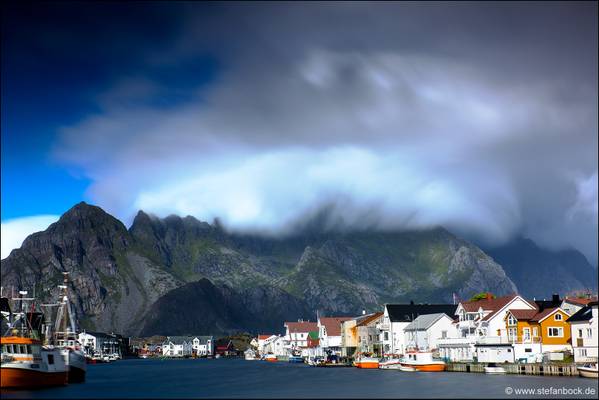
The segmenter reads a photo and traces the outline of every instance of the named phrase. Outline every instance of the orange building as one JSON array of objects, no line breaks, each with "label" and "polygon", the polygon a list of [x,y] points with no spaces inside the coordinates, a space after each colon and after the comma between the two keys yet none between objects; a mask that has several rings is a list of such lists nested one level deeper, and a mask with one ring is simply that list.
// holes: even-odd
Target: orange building
[{"label": "orange building", "polygon": [[567,322],[569,315],[565,311],[558,307],[551,307],[541,311],[537,310],[508,310],[505,317],[508,336],[508,340],[513,344],[516,360],[538,354],[549,352],[566,350],[571,348],[571,334],[569,325]]}]

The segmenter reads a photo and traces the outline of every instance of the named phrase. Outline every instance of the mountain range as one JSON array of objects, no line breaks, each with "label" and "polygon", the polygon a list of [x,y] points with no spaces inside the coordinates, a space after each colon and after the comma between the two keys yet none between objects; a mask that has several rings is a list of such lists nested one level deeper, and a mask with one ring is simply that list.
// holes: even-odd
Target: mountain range
[{"label": "mountain range", "polygon": [[597,272],[581,253],[574,250],[555,252],[544,250],[529,240],[519,240],[488,252],[440,227],[421,231],[376,231],[368,229],[349,232],[306,228],[284,237],[230,233],[218,223],[208,224],[190,216],[158,218],[139,211],[129,229],[121,222],[98,207],[81,202],[70,209],[44,231],[32,234],[1,263],[2,286],[7,290],[20,289],[33,290],[41,302],[57,298],[63,270],[69,272],[74,306],[81,328],[118,332],[130,335],[227,334],[242,330],[280,332],[284,320],[314,319],[317,309],[322,314],[349,315],[377,309],[384,303],[413,301],[418,302],[451,302],[454,294],[462,300],[485,290],[498,295],[520,292],[526,296],[549,297],[552,293],[597,287]]}]

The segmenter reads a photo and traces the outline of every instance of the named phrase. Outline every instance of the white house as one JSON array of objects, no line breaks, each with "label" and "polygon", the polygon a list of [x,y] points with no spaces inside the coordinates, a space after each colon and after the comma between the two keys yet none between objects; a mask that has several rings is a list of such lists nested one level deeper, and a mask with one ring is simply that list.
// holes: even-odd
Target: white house
[{"label": "white house", "polygon": [[380,331],[380,340],[383,346],[383,352],[388,355],[404,355],[406,342],[404,329],[420,315],[443,313],[450,316],[454,316],[457,305],[445,304],[415,304],[412,302],[408,304],[386,304],[384,308],[382,320],[377,327]]},{"label": "white house", "polygon": [[119,344],[115,335],[99,332],[89,331],[85,331],[78,334],[77,339],[84,348],[85,352],[89,354],[99,353],[106,354],[119,353]]},{"label": "white house", "polygon": [[256,341],[256,348],[257,350],[260,355],[267,354],[270,347],[268,349],[267,346],[269,346],[271,342],[277,338],[277,335],[267,334],[259,334]]},{"label": "white house", "polygon": [[316,322],[304,321],[300,321],[296,322],[285,322],[284,325],[286,332],[284,337],[286,346],[289,351],[296,351],[300,352],[308,347],[308,338],[309,332],[318,330],[318,326]]},{"label": "white house", "polygon": [[514,361],[513,349],[508,337],[505,319],[507,311],[511,309],[536,310],[538,306],[517,295],[511,295],[495,298],[488,293],[486,298],[474,301],[460,302],[457,307],[455,313],[459,318],[454,322],[454,326],[457,331],[457,337],[437,340],[440,356],[452,361],[471,361],[475,360],[489,362]]},{"label": "white house", "polygon": [[169,336],[162,346],[163,355],[169,357],[180,357],[191,356],[193,350],[192,343],[192,339],[186,336]]},{"label": "white house", "polygon": [[317,323],[319,335],[319,343],[320,355],[341,355],[342,346],[341,323],[351,319],[351,317],[319,317]]},{"label": "white house", "polygon": [[272,335],[263,341],[262,345],[258,348],[259,354],[263,355],[271,353],[277,356],[286,356],[289,354],[286,345],[286,341],[284,337],[279,335]]},{"label": "white house", "polygon": [[192,346],[192,353],[195,353],[196,356],[210,356],[214,355],[214,341],[212,336],[195,336],[191,338]]},{"label": "white house", "polygon": [[453,325],[453,319],[443,313],[438,313],[434,314],[426,314],[418,316],[414,321],[407,325],[404,329],[405,337],[404,349],[416,348],[421,350],[434,351],[437,349],[437,341],[440,339],[445,339],[456,336],[456,331]]},{"label": "white house", "polygon": [[570,324],[574,361],[578,363],[587,362],[596,362],[598,359],[598,342],[599,338],[598,323],[599,318],[598,311],[598,301],[590,302],[590,303],[571,316],[567,321]]}]

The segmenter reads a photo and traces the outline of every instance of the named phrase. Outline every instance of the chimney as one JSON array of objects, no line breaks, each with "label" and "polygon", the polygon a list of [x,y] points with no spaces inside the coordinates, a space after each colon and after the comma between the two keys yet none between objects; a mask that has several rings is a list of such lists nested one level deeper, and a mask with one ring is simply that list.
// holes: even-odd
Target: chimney
[{"label": "chimney", "polygon": [[559,304],[560,302],[559,294],[555,293],[552,296],[552,304],[555,305]]}]

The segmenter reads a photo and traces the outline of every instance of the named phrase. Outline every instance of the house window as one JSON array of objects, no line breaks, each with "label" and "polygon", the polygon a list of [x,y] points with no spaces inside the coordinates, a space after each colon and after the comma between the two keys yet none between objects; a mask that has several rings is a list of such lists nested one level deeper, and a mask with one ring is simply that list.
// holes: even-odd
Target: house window
[{"label": "house window", "polygon": [[530,328],[523,328],[523,340],[526,341],[530,341],[531,339],[530,332]]},{"label": "house window", "polygon": [[525,352],[528,353],[532,352],[532,349],[530,348],[525,348]]},{"label": "house window", "polygon": [[539,328],[535,327],[533,329],[533,337],[538,337],[538,329]]},{"label": "house window", "polygon": [[443,339],[447,338],[447,331],[445,330],[441,332],[441,338]]},{"label": "house window", "polygon": [[587,336],[588,338],[592,338],[592,330],[591,328],[587,328]]},{"label": "house window", "polygon": [[578,337],[581,338],[583,337],[583,331],[584,330],[580,329],[578,331]]},{"label": "house window", "polygon": [[563,328],[561,327],[549,327],[547,328],[548,332],[548,337],[563,337]]},{"label": "house window", "polygon": [[563,318],[561,314],[560,313],[556,313],[554,317],[555,320],[557,321],[561,321]]},{"label": "house window", "polygon": [[517,320],[513,317],[514,316],[510,314],[508,318],[508,325],[517,325]]},{"label": "house window", "polygon": [[387,331],[385,331],[384,334],[384,338],[385,342],[387,340],[389,340],[389,335]]}]

